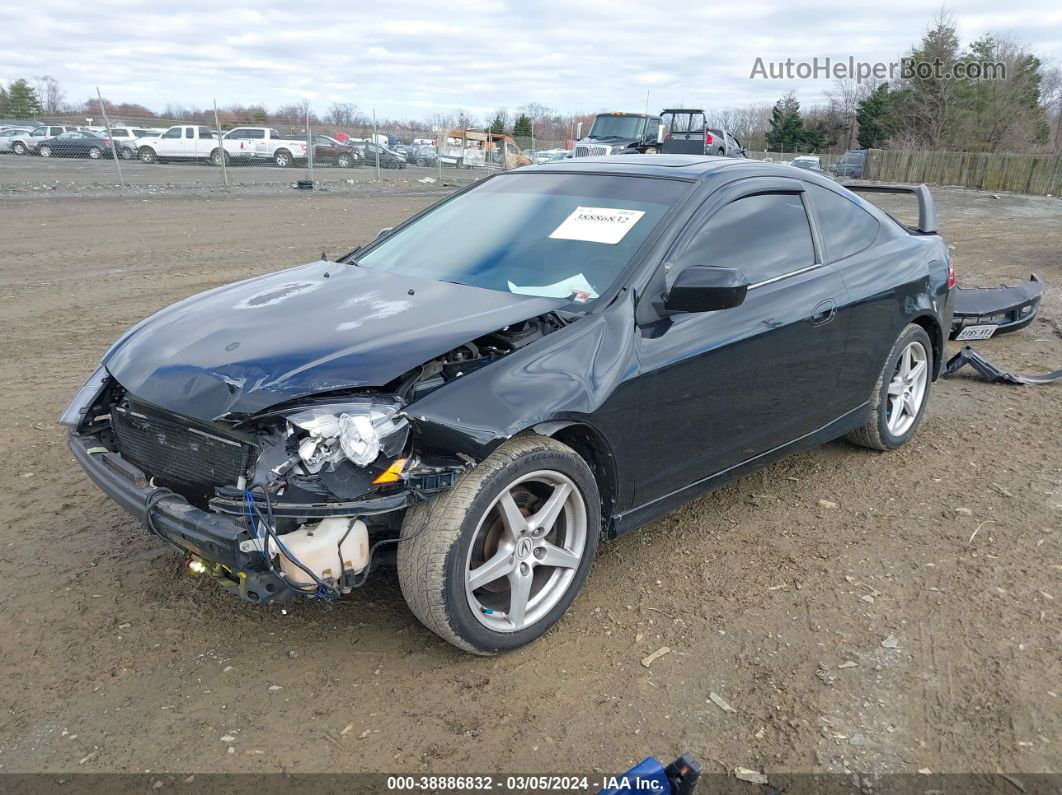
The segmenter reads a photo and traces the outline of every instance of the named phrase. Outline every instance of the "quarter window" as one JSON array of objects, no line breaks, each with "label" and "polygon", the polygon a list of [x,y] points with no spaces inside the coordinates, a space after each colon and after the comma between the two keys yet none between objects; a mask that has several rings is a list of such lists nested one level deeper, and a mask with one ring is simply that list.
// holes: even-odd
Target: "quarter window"
[{"label": "quarter window", "polygon": [[808,189],[815,214],[831,261],[838,261],[853,255],[868,248],[876,239],[879,229],[879,221],[854,201],[820,186],[809,184]]},{"label": "quarter window", "polygon": [[725,206],[711,216],[679,255],[672,269],[675,273],[690,264],[738,269],[753,284],[803,269],[816,263],[815,253],[808,220],[799,194],[768,193],[743,197]]}]

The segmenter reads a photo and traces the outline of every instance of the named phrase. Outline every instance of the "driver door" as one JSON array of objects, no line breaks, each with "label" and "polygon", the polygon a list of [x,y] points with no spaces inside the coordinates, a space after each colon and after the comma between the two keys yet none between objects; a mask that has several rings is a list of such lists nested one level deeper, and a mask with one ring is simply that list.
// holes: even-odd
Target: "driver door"
[{"label": "driver door", "polygon": [[738,269],[751,284],[742,305],[718,311],[672,315],[642,331],[639,343],[643,462],[637,474],[635,500],[642,505],[760,457],[818,429],[830,420],[831,403],[843,360],[847,332],[835,309],[843,304],[843,282],[833,267],[824,263],[809,222],[801,181],[785,178],[751,178],[716,192],[689,225],[665,260],[668,286],[682,269],[694,264]]}]

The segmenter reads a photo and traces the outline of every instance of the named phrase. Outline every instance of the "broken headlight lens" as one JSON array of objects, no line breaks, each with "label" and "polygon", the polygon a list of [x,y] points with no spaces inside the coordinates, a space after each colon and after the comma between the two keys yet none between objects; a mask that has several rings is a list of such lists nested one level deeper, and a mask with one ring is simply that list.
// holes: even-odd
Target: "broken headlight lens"
[{"label": "broken headlight lens", "polygon": [[394,403],[368,401],[322,406],[295,412],[286,416],[291,433],[302,433],[298,443],[299,457],[305,470],[312,475],[327,467],[332,469],[345,459],[360,467],[365,467],[373,463],[383,452],[390,459],[402,452],[409,432],[408,422],[405,418],[396,416],[400,406]]}]

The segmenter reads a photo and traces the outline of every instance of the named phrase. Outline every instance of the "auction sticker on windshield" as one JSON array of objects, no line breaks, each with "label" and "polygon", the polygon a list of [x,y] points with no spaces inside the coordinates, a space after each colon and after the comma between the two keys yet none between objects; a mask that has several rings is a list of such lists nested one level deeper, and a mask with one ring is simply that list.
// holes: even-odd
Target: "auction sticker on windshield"
[{"label": "auction sticker on windshield", "polygon": [[641,218],[646,213],[640,210],[634,210],[579,206],[548,236],[552,239],[561,239],[612,244],[618,244]]}]

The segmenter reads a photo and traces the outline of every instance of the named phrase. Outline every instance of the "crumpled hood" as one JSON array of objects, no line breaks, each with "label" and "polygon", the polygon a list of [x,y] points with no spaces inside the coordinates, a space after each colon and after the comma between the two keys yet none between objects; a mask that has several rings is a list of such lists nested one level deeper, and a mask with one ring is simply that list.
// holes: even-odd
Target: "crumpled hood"
[{"label": "crumpled hood", "polygon": [[532,297],[412,277],[346,264],[321,261],[217,288],[173,304],[136,325],[114,344],[102,360],[107,369],[134,397],[186,416],[210,422],[228,413],[251,414],[282,402],[332,390],[382,385],[430,359],[482,335],[566,305],[566,300]]}]

